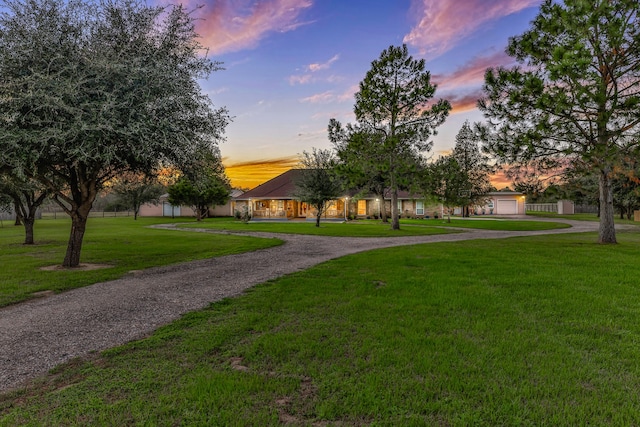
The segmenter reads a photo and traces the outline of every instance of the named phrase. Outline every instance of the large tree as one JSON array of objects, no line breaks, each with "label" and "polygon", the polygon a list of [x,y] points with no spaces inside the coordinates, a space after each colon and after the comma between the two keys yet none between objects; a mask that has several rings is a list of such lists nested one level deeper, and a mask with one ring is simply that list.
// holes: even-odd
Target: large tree
[{"label": "large tree", "polygon": [[[219,68],[219,64],[208,59],[194,32],[194,18],[181,6],[156,7],[134,0],[116,0],[101,2],[78,0],[64,2],[57,0],[6,0],[0,18],[0,141],[2,145],[0,165],[10,167],[19,174],[36,179],[52,191],[54,200],[72,217],[71,232],[63,266],[74,267],[79,265],[81,248],[89,213],[98,192],[108,180],[124,172],[147,173],[156,169],[159,162],[182,164],[198,152],[198,148],[215,146],[221,138],[229,118],[225,109],[213,109],[209,98],[202,93],[198,81]],[[62,189],[54,185],[59,179],[65,183]]]},{"label": "large tree", "polygon": [[336,171],[348,188],[357,190],[364,193],[372,193],[383,202],[380,211],[382,222],[388,223],[387,211],[384,204],[386,188],[386,174],[381,166],[385,161],[385,155],[382,149],[381,134],[363,129],[356,129],[351,125],[344,127],[333,118],[329,125],[329,138],[333,142],[337,157]]},{"label": "large tree", "polygon": [[632,220],[634,211],[640,207],[640,163],[635,155],[633,156],[627,156],[621,159],[614,167],[613,187],[614,199],[614,207],[618,208],[621,220],[625,217]]},{"label": "large tree", "polygon": [[172,185],[168,187],[169,201],[172,205],[187,205],[192,207],[196,215],[197,222],[208,216],[209,208],[226,203],[230,195],[231,186],[227,176],[218,150],[210,150],[198,153],[198,159],[182,166],[182,176]]},{"label": "large tree", "polygon": [[424,185],[426,194],[435,199],[447,208],[448,222],[450,222],[451,211],[458,206],[463,206],[468,202],[469,192],[468,194],[469,182],[465,175],[463,170],[453,154],[445,156],[442,156],[427,166],[423,178]]},{"label": "large tree", "polygon": [[145,175],[146,174],[125,173],[113,179],[110,184],[112,190],[117,196],[117,201],[128,209],[132,209],[134,213],[134,220],[137,220],[141,205],[147,203],[151,203],[156,205],[160,203],[160,198],[166,191],[165,187],[160,184],[155,176]]},{"label": "large tree", "polygon": [[0,227],[3,227],[2,217],[1,213],[11,213],[12,211],[13,206],[13,201],[10,196],[6,195],[7,194],[0,193]]},{"label": "large tree", "polygon": [[21,179],[8,173],[0,173],[0,194],[4,194],[11,199],[16,217],[16,225],[23,224],[25,231],[24,245],[29,245],[34,244],[34,226],[38,208],[40,207],[50,194],[49,190],[36,181],[25,178]]},{"label": "large tree", "polygon": [[300,156],[300,161],[302,168],[301,172],[295,183],[296,187],[294,195],[303,202],[307,203],[316,210],[316,227],[320,226],[321,217],[329,207],[331,202],[335,200],[341,195],[342,189],[342,183],[335,169],[336,163],[336,158],[331,150],[314,149],[311,153],[304,151]]},{"label": "large tree", "polygon": [[[399,229],[398,192],[401,188],[409,186],[415,177],[416,165],[420,164],[421,154],[431,148],[432,144],[428,139],[434,134],[437,127],[444,122],[451,108],[449,102],[445,100],[432,101],[437,87],[430,80],[430,72],[425,69],[424,59],[417,60],[410,56],[406,45],[397,47],[391,46],[383,51],[378,59],[372,62],[371,68],[360,83],[359,90],[355,95],[356,102],[354,108],[357,124],[353,129],[363,129],[370,134],[374,133],[379,136],[371,139],[372,146],[373,158],[382,153],[382,161],[376,165],[382,173],[391,196],[392,229]],[[340,125],[333,119],[330,123],[330,139],[332,126]],[[347,133],[347,139],[351,136]]]},{"label": "large tree", "polygon": [[640,128],[640,25],[638,18],[640,3],[636,0],[567,0],[560,2],[545,0],[530,29],[521,35],[510,39],[507,52],[524,65],[510,69],[500,68],[488,70],[485,77],[486,98],[479,102],[480,108],[489,120],[486,137],[488,149],[504,162],[526,162],[542,158],[547,158],[552,167],[568,160],[581,162],[598,175],[600,210],[599,243],[615,243],[612,179],[613,168],[617,159],[638,145]]},{"label": "large tree", "polygon": [[480,138],[470,125],[466,120],[456,136],[456,143],[452,155],[456,161],[460,169],[461,177],[464,183],[464,189],[461,189],[460,200],[463,212],[463,216],[469,217],[469,209],[471,205],[482,203],[488,192],[493,189],[490,180],[490,173],[493,171],[488,158],[481,150],[480,143]]}]

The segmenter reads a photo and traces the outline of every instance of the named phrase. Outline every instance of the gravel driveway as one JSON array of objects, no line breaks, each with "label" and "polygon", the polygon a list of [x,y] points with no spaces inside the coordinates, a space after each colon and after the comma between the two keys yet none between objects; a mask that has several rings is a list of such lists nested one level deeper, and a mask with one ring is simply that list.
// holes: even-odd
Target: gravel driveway
[{"label": "gravel driveway", "polygon": [[[130,274],[120,279],[96,284],[0,309],[0,392],[8,391],[68,360],[119,345],[143,337],[187,312],[204,308],[214,301],[239,295],[249,287],[283,275],[308,268],[322,262],[345,255],[378,248],[424,243],[460,241],[474,239],[492,239],[533,235],[596,231],[599,223],[564,221],[571,224],[573,228],[528,232],[518,232],[469,230],[456,234],[391,238],[357,238],[275,234],[269,233],[242,233],[258,237],[275,238],[285,241],[283,245],[248,253],[227,256],[156,268]],[[205,229],[182,229],[174,232],[213,232]]]}]

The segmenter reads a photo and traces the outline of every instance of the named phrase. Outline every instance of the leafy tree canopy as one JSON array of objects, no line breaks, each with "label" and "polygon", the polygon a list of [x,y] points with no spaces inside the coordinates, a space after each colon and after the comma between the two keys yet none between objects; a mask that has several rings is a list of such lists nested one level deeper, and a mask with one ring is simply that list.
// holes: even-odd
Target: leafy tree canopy
[{"label": "leafy tree canopy", "polygon": [[110,186],[112,190],[118,197],[118,201],[128,209],[132,209],[134,213],[134,220],[137,219],[141,205],[148,203],[158,204],[160,196],[166,192],[165,187],[159,184],[156,177],[142,174],[125,173],[116,178],[111,181]]},{"label": "leafy tree canopy", "polygon": [[342,189],[342,183],[336,172],[336,158],[331,150],[314,149],[311,153],[304,151],[300,157],[300,163],[303,168],[296,182],[295,196],[303,202],[307,203],[315,209],[316,213],[316,227],[320,226],[321,217],[329,206],[329,202],[335,200],[341,195]]},{"label": "leafy tree canopy", "polygon": [[488,150],[504,162],[527,162],[545,157],[551,167],[568,160],[581,162],[598,173],[601,213],[599,241],[605,243],[616,243],[613,219],[613,198],[611,182],[613,166],[617,159],[633,150],[640,142],[640,23],[638,19],[640,4],[635,0],[567,0],[560,2],[545,0],[527,32],[510,40],[507,52],[521,63],[520,67],[489,69],[484,77],[486,97],[479,102],[479,106],[489,120],[484,136]]},{"label": "leafy tree canopy", "polygon": [[[197,40],[192,16],[181,6],[158,7],[134,0],[116,0],[101,2],[86,0],[6,0],[0,19],[0,115],[3,119],[0,134],[3,149],[0,155],[0,167],[10,167],[16,174],[35,178],[54,192],[54,198],[72,218],[71,234],[63,266],[78,266],[87,217],[98,191],[109,179],[124,172],[147,173],[156,169],[159,163],[180,164],[193,157],[202,147],[213,148],[222,138],[229,117],[225,108],[213,109],[209,98],[201,92],[198,81],[220,68],[219,63],[210,60]],[[63,180],[64,187],[57,186],[57,180]]]},{"label": "leafy tree canopy", "polygon": [[472,129],[468,121],[465,122],[456,136],[456,143],[452,155],[456,162],[460,170],[460,177],[457,179],[464,188],[460,188],[460,203],[463,208],[463,216],[469,216],[469,207],[475,204],[482,203],[486,196],[493,188],[490,181],[490,173],[494,170],[489,162],[489,158],[481,151],[479,135]]},{"label": "leafy tree canopy", "polygon": [[429,139],[435,132],[437,127],[444,122],[451,107],[447,100],[432,102],[437,86],[430,83],[430,71],[426,71],[424,59],[417,60],[410,56],[406,45],[397,47],[391,46],[383,51],[378,59],[373,61],[355,96],[356,102],[354,108],[357,124],[343,128],[338,121],[332,120],[329,125],[329,138],[335,143],[352,142],[365,135],[371,148],[362,150],[362,157],[368,166],[378,171],[375,175],[382,177],[391,194],[392,228],[399,229],[399,214],[397,206],[398,190],[403,186],[408,186],[415,177],[416,165],[421,165],[421,153],[430,149],[432,144]]},{"label": "leafy tree canopy", "polygon": [[183,166],[183,176],[178,179],[176,183],[168,187],[169,201],[172,205],[185,205],[190,206],[194,209],[198,221],[207,216],[210,207],[226,203],[229,198],[231,186],[224,170],[218,150],[199,152],[195,160]]}]

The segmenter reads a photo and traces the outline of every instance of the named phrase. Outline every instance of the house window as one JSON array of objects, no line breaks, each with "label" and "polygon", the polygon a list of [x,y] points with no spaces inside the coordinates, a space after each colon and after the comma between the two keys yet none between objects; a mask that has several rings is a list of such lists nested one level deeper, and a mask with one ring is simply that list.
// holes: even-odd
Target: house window
[{"label": "house window", "polygon": [[416,204],[416,214],[419,215],[424,215],[424,202],[420,201],[417,201]]},{"label": "house window", "polygon": [[358,200],[357,208],[358,210],[358,215],[362,215],[363,216],[367,214],[366,205],[366,200]]}]

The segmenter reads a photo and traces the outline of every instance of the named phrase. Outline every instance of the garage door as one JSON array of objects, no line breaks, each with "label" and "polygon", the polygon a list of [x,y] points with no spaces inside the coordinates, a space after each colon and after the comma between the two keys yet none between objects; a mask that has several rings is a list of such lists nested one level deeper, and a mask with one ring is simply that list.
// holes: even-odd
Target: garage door
[{"label": "garage door", "polygon": [[496,207],[497,214],[502,215],[517,214],[517,200],[497,200],[497,209]]},{"label": "garage door", "polygon": [[180,216],[180,206],[173,206],[167,202],[163,202],[163,216],[169,217]]}]

